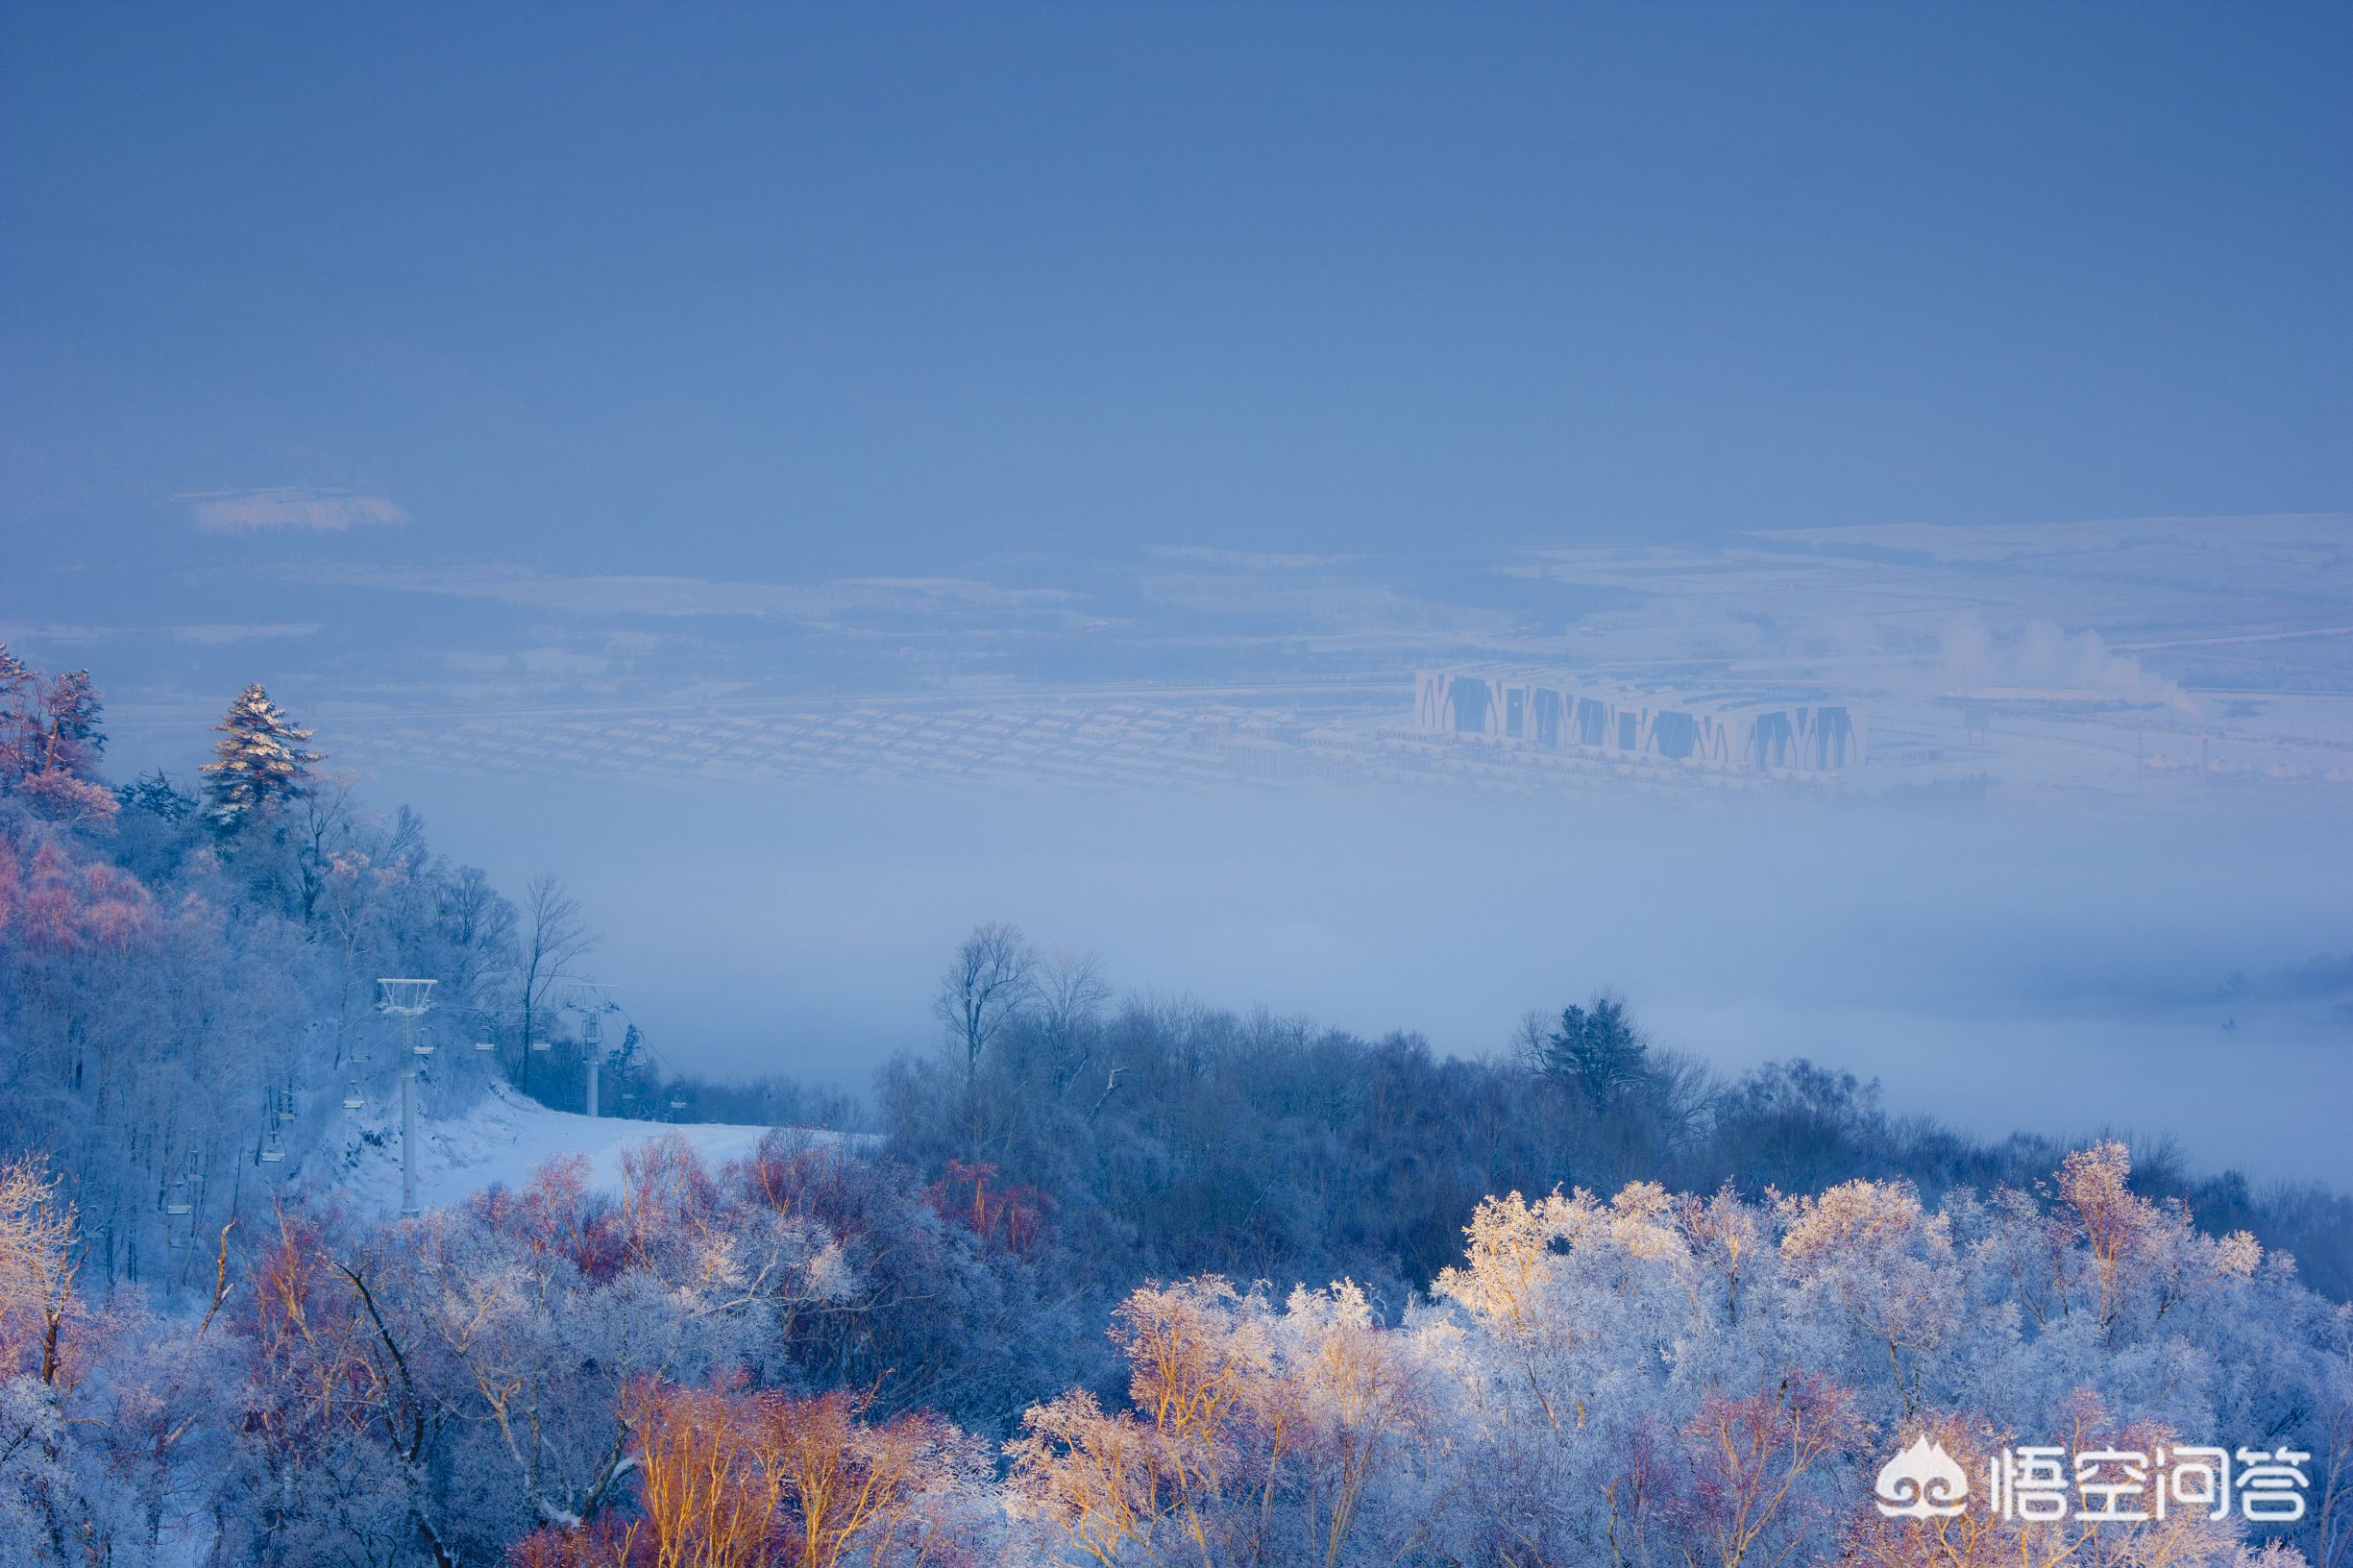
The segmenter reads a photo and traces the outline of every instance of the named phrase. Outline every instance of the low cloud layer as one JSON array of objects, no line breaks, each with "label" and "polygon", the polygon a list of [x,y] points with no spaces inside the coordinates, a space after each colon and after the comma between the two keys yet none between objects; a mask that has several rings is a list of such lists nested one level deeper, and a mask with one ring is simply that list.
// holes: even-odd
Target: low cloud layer
[{"label": "low cloud layer", "polygon": [[983,581],[954,577],[847,578],[805,585],[656,575],[556,575],[494,563],[462,563],[443,567],[370,568],[319,565],[289,574],[293,580],[323,586],[355,587],[488,600],[585,615],[633,614],[666,617],[782,617],[821,625],[858,616],[933,616],[993,612],[1034,613],[1058,622],[1072,619],[1074,595],[1060,588],[1004,588]]},{"label": "low cloud layer", "polygon": [[296,638],[316,635],[324,628],[320,622],[226,623],[151,625],[0,622],[0,643],[23,643],[39,646],[137,641],[160,638],[179,644],[198,646],[224,646],[258,639]]},{"label": "low cloud layer", "polygon": [[285,486],[245,490],[183,494],[175,499],[190,503],[197,527],[210,533],[248,533],[280,530],[341,532],[356,526],[400,525],[410,521],[404,509],[386,498],[315,487]]}]

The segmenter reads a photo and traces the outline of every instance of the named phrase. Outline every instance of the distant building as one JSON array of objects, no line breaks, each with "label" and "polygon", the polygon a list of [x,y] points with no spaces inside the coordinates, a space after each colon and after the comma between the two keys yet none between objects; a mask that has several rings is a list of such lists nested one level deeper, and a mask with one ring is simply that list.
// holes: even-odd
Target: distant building
[{"label": "distant building", "polygon": [[1415,727],[1425,732],[1479,735],[1551,750],[1586,750],[1740,772],[1829,772],[1858,766],[1866,759],[1863,717],[1844,704],[1797,704],[1742,697],[1705,698],[1631,691],[1572,676],[1541,677],[1457,671],[1423,671],[1416,674]]}]

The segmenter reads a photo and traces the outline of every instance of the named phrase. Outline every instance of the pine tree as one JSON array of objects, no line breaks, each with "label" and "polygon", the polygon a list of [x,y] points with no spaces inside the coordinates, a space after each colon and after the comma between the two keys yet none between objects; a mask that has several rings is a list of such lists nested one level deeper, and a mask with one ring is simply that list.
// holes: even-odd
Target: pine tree
[{"label": "pine tree", "polygon": [[1544,1069],[1581,1088],[1596,1107],[1606,1109],[1642,1077],[1647,1066],[1647,1041],[1631,1020],[1622,1000],[1606,994],[1595,998],[1589,1009],[1572,1005],[1562,1012],[1559,1027],[1544,1039],[1539,1064]]},{"label": "pine tree", "polygon": [[160,767],[128,784],[118,787],[115,793],[122,809],[146,812],[167,822],[176,823],[184,821],[198,809],[199,802],[173,784]]},{"label": "pine tree", "polygon": [[224,833],[236,828],[255,809],[301,796],[309,788],[310,765],[324,758],[300,747],[314,732],[297,726],[257,683],[249,685],[231,707],[218,728],[224,737],[216,746],[216,760],[203,765],[209,816]]}]

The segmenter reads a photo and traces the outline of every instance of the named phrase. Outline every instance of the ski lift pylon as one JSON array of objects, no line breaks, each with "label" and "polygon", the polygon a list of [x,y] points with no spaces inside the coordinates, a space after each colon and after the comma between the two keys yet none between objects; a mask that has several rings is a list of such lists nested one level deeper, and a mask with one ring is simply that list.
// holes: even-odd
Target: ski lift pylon
[{"label": "ski lift pylon", "polygon": [[430,993],[437,984],[436,980],[424,978],[384,977],[379,979],[380,996],[378,1007],[384,1012],[411,1016],[423,1013],[430,1007]]}]

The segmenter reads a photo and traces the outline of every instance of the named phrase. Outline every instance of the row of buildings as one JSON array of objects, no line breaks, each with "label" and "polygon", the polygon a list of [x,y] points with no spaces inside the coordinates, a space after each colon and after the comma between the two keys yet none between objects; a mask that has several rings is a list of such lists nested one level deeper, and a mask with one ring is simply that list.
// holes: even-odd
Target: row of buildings
[{"label": "row of buildings", "polygon": [[1415,727],[1423,732],[1475,735],[1554,750],[1581,750],[1740,772],[1832,772],[1862,765],[1867,743],[1862,716],[1844,704],[1803,704],[1735,695],[1713,698],[1632,691],[1581,678],[1425,670],[1416,674]]}]

